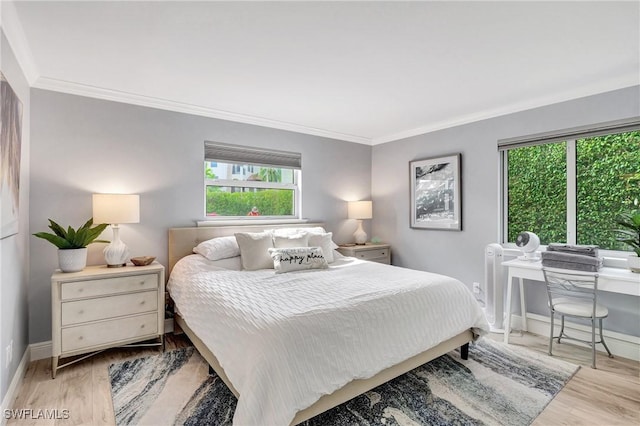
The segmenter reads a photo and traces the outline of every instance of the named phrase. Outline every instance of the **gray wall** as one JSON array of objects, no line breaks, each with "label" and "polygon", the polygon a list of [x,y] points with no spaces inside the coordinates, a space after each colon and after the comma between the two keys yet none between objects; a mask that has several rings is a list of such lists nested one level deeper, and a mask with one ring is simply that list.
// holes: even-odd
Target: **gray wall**
[{"label": "gray wall", "polygon": [[[204,219],[203,170],[203,142],[207,140],[301,152],[303,164],[302,188],[304,217],[325,222],[328,229],[334,231],[336,242],[350,241],[355,227],[355,221],[347,221],[346,200],[370,199],[371,175],[371,147],[352,143],[261,127],[76,96],[49,91],[33,89],[31,94],[33,119],[30,199],[32,204],[30,220],[32,232],[46,230],[48,217],[64,224],[78,226],[91,216],[91,194],[101,192],[139,193],[141,197],[141,219],[139,224],[121,225],[121,238],[129,247],[132,255],[155,255],[166,267],[167,259],[167,231],[169,227],[194,226],[194,221]],[[29,294],[29,342],[40,342],[51,339],[50,320],[50,275],[57,266],[56,248],[44,240],[31,238],[32,261]],[[89,245],[89,264],[104,264],[101,244]],[[103,234],[106,239],[111,239],[111,229]]]},{"label": "gray wall", "polygon": [[[23,105],[21,157],[19,207],[19,233],[0,240],[0,396],[0,400],[4,399],[11,380],[26,349],[28,341],[28,317],[27,302],[29,242],[29,161],[30,139],[30,94],[29,87],[22,71],[3,32],[0,41],[1,62],[0,67],[6,78]],[[13,339],[13,355],[11,364],[6,368],[6,354],[5,349]]]},{"label": "gray wall", "polygon": [[[373,234],[392,244],[393,264],[455,276],[469,286],[475,281],[484,282],[484,247],[489,243],[499,241],[499,193],[500,165],[496,140],[618,119],[640,116],[640,99],[639,86],[472,123],[375,146],[372,153]],[[463,231],[459,232],[410,229],[409,224],[409,161],[458,152],[462,153],[462,189]],[[606,325],[608,329],[637,336],[640,335],[640,298],[627,297],[603,293],[601,300],[613,308]],[[525,289],[528,311],[548,316],[544,287],[529,282]]]}]

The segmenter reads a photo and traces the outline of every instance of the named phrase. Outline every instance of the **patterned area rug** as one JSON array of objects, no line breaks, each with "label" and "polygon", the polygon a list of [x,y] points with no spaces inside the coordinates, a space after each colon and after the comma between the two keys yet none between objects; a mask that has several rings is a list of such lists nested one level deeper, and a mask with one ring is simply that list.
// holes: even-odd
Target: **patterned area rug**
[{"label": "patterned area rug", "polygon": [[[575,373],[579,367],[545,355],[481,338],[477,344],[471,345],[468,360],[461,360],[457,351],[442,356],[308,421],[305,425],[492,425],[529,425]],[[109,368],[112,396],[117,425],[231,425],[237,400],[218,376],[208,374],[208,365],[192,346],[158,355],[112,364]]]}]

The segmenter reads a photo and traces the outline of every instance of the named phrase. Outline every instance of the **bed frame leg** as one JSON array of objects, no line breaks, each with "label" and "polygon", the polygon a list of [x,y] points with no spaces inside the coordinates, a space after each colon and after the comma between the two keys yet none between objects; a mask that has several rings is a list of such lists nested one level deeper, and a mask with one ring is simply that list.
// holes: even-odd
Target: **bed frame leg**
[{"label": "bed frame leg", "polygon": [[214,370],[210,364],[208,368],[208,373],[209,375],[213,375],[214,374]]},{"label": "bed frame leg", "polygon": [[466,343],[460,347],[460,353],[461,359],[466,360],[468,359],[469,343]]}]

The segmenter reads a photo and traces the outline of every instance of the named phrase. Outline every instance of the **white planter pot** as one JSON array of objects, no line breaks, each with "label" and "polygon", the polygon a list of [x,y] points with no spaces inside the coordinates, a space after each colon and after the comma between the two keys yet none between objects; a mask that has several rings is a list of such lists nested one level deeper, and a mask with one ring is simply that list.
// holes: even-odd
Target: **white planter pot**
[{"label": "white planter pot", "polygon": [[68,249],[64,250],[60,249],[58,250],[59,266],[62,272],[77,272],[81,271],[85,268],[87,259],[87,248],[82,248],[78,249]]},{"label": "white planter pot", "polygon": [[628,266],[631,271],[635,272],[640,273],[640,257],[635,254],[633,254],[628,256]]}]

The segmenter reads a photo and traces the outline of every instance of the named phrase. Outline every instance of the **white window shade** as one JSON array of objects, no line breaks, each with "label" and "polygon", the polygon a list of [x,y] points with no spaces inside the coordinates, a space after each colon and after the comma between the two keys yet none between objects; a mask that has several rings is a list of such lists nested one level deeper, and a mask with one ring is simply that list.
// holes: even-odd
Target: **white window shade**
[{"label": "white window shade", "polygon": [[206,141],[204,145],[205,155],[205,161],[218,161],[241,164],[250,164],[259,166],[288,168],[293,169],[301,169],[301,153],[283,151],[236,145],[226,144]]},{"label": "white window shade", "polygon": [[640,117],[633,118],[602,123],[588,126],[584,126],[560,130],[513,138],[498,140],[498,151],[505,151],[511,149],[542,144],[563,142],[572,139],[580,139],[618,133],[623,133],[633,131],[640,129]]}]

